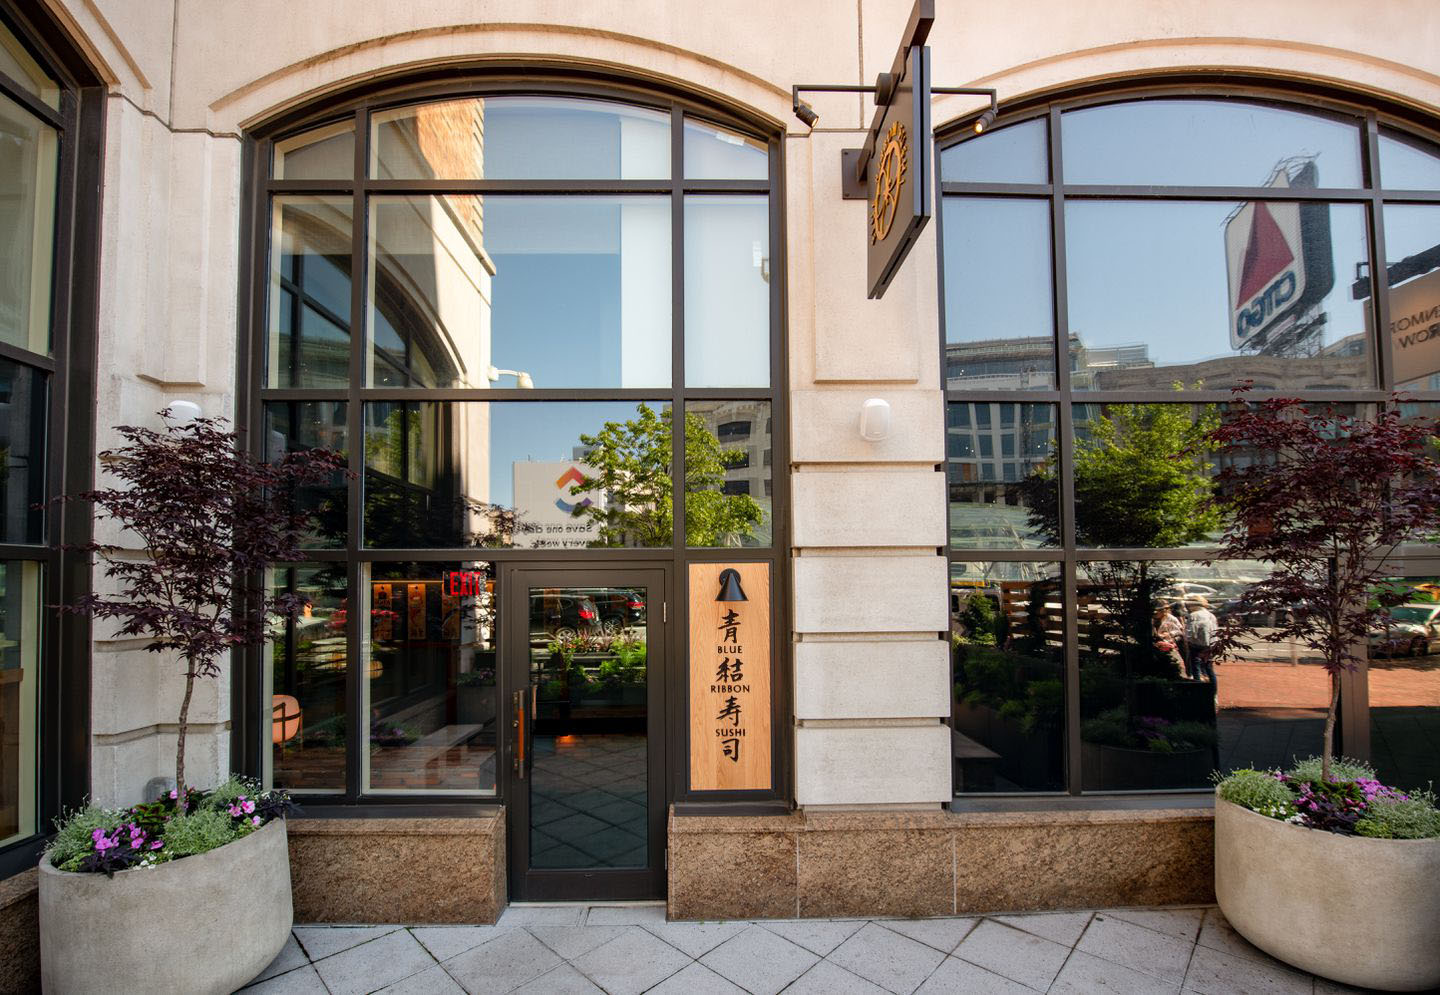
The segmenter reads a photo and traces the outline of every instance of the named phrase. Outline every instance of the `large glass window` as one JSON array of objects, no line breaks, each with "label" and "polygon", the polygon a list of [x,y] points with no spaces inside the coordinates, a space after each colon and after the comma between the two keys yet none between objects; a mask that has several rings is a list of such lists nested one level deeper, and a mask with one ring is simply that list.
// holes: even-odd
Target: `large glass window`
[{"label": "large glass window", "polygon": [[779,567],[773,524],[786,494],[772,467],[785,464],[785,432],[772,432],[784,372],[774,368],[778,281],[772,272],[776,141],[719,112],[664,100],[627,104],[580,86],[568,96],[476,82],[424,102],[388,95],[262,140],[264,244],[254,259],[267,298],[257,325],[259,450],[271,456],[317,446],[346,452],[353,472],[292,496],[317,518],[311,563],[277,569],[276,581],[302,595],[307,611],[262,662],[270,697],[249,704],[269,755],[247,761],[296,792],[354,803],[370,795],[489,794],[497,792],[497,630],[505,564],[566,556],[665,562],[679,579],[694,548],[738,547]]},{"label": "large glass window", "polygon": [[42,565],[32,562],[9,560],[0,562],[0,845],[35,834],[37,827],[37,714],[39,695],[41,649],[40,622]]},{"label": "large glass window", "polygon": [[[1223,463],[1204,446],[1204,433],[1224,423],[1235,386],[1248,385],[1253,399],[1283,395],[1345,411],[1373,411],[1399,388],[1429,406],[1440,395],[1440,206],[1425,199],[1440,186],[1440,144],[1347,110],[1252,93],[1178,94],[1032,108],[977,135],[967,127],[941,143],[944,362],[957,792],[1208,790],[1211,769],[1282,765],[1319,750],[1329,679],[1309,647],[1257,639],[1217,659],[1206,651],[1207,615],[1223,620],[1248,585],[1268,575],[1268,565],[1214,559],[1226,523],[1211,505]],[[1440,741],[1431,735],[1423,631],[1408,618],[1396,623],[1405,640],[1372,633],[1370,669],[1341,683],[1350,695],[1368,673],[1371,726],[1356,728],[1358,711],[1342,709],[1340,748],[1365,753],[1407,786],[1440,767]],[[1048,776],[1014,774],[1013,756],[1052,743]],[[1052,694],[1079,725],[1044,724],[1039,717]],[[1034,734],[1020,746],[1006,721]],[[1373,260],[1384,260],[1386,278],[1371,280]],[[1262,635],[1284,620],[1255,618]],[[1403,610],[1428,611],[1419,592]],[[1023,582],[1032,588],[1023,599],[1005,586]]]},{"label": "large glass window", "polygon": [[0,92],[0,342],[45,355],[51,351],[51,286],[53,269],[59,145],[58,130]]}]

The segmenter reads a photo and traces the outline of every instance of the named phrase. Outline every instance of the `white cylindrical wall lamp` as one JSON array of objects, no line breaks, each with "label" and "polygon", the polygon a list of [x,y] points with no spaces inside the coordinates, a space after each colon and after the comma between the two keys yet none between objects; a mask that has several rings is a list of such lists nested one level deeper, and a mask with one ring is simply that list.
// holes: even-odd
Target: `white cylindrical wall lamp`
[{"label": "white cylindrical wall lamp", "polygon": [[169,403],[162,411],[162,416],[166,421],[176,425],[183,425],[192,422],[201,417],[202,411],[200,406],[196,402],[185,400],[177,400]]},{"label": "white cylindrical wall lamp", "polygon": [[862,403],[858,430],[862,439],[871,442],[881,441],[889,437],[891,424],[891,408],[886,400],[879,398],[869,398]]}]

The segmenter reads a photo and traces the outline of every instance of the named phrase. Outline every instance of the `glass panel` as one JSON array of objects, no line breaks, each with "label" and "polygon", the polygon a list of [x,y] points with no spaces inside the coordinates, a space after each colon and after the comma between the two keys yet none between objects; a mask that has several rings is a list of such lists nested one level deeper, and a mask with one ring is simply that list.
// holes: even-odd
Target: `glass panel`
[{"label": "glass panel", "polygon": [[1251,379],[1257,389],[1346,389],[1373,386],[1373,371],[1366,335],[1366,304],[1351,297],[1350,278],[1368,257],[1365,212],[1361,205],[1286,202],[1242,203],[1070,201],[1065,205],[1072,378],[1076,390],[1166,390],[1180,388],[1224,389]]},{"label": "glass panel", "polygon": [[1382,133],[1379,138],[1380,168],[1380,178],[1382,187],[1394,190],[1440,190],[1440,148],[1411,137]]},{"label": "glass panel", "polygon": [[946,384],[949,389],[1056,389],[1051,263],[1050,201],[944,197],[943,237],[946,340]]},{"label": "glass panel", "polygon": [[[1440,205],[1405,205],[1385,204],[1384,209],[1385,237],[1389,287],[1390,329],[1395,382],[1400,390],[1440,390]],[[1356,294],[1368,299],[1370,282],[1364,278],[1355,281]]]},{"label": "glass panel", "polygon": [[941,151],[941,179],[945,182],[1023,183],[1043,184],[1049,181],[1048,154],[1048,128],[1045,119],[1035,119],[968,138]]},{"label": "glass panel", "polygon": [[273,207],[271,262],[265,386],[279,388],[347,387],[349,382],[349,350],[351,242],[351,197],[275,197]]},{"label": "glass panel", "polygon": [[272,592],[284,591],[300,598],[301,612],[275,632],[265,647],[271,711],[269,725],[271,749],[267,756],[266,784],[304,794],[342,792],[346,786],[347,712],[345,691],[348,667],[347,634],[348,590],[344,563],[274,570],[271,583]]},{"label": "glass panel", "polygon": [[[325,449],[348,454],[346,402],[336,401],[315,401],[311,402],[269,402],[265,404],[266,460],[277,461],[287,453],[316,449]],[[312,515],[313,527],[304,544],[308,548],[336,548],[344,546],[348,528],[348,490],[344,473],[337,473],[324,484],[303,486],[294,496],[294,508]]]},{"label": "glass panel", "polygon": [[365,405],[365,545],[372,547],[426,548],[463,546],[482,547],[559,548],[666,546],[671,543],[670,406],[659,402],[385,402]]},{"label": "glass panel", "polygon": [[16,36],[11,33],[4,25],[0,23],[0,72],[53,109],[58,111],[60,106],[60,89],[56,81],[42,68]]},{"label": "glass panel", "polygon": [[1362,186],[1359,122],[1260,104],[1224,100],[1156,99],[1066,111],[1062,117],[1062,151],[1065,184],[1216,186],[1268,186],[1275,170],[1313,162],[1319,175],[1312,186],[1342,188]]},{"label": "glass panel", "polygon": [[648,866],[647,637],[647,591],[642,588],[529,588],[529,674],[537,709],[533,719],[530,828],[530,866],[535,868],[640,867]]},{"label": "glass panel", "polygon": [[951,563],[950,576],[950,606],[953,686],[955,695],[953,744],[954,792],[1064,791],[1064,658],[1063,587],[1058,563]]},{"label": "glass panel", "polygon": [[321,127],[275,143],[273,173],[274,179],[351,179],[354,175],[354,120],[346,120]]},{"label": "glass panel", "polygon": [[768,180],[768,148],[765,142],[687,117],[684,126],[684,170],[686,178]]},{"label": "glass panel", "polygon": [[37,563],[18,561],[0,561],[0,845],[32,835],[37,831],[37,714],[40,656],[40,616],[42,567]]},{"label": "glass panel", "polygon": [[1428,787],[1440,781],[1440,578],[1393,578],[1385,582],[1407,592],[1406,602],[1390,610],[1390,623],[1369,633],[1369,661],[1368,676],[1372,759],[1382,782],[1405,789]]},{"label": "glass panel", "polygon": [[769,384],[771,258],[769,240],[769,203],[764,196],[692,196],[685,198],[685,316],[686,384],[691,387],[763,387]]},{"label": "glass panel", "polygon": [[416,197],[372,198],[368,381],[374,386],[595,388],[669,386],[671,375],[671,206],[664,197]]},{"label": "glass panel", "polygon": [[[1223,526],[1219,513],[1207,507],[1219,462],[1207,452],[1190,452],[1200,445],[1203,434],[1221,423],[1220,405],[1149,404],[1077,405],[1072,409],[1075,444],[1073,460],[1076,544],[1081,547],[1164,548],[1217,543]],[[1058,535],[1059,520],[1047,509],[1038,527],[1045,534]],[[1041,469],[1053,486],[1056,476],[1053,465]]]},{"label": "glass panel", "polygon": [[368,627],[363,648],[366,671],[364,702],[369,721],[362,755],[368,790],[378,793],[495,793],[498,714],[496,679],[496,605],[493,564],[481,561],[462,562],[373,564],[368,570]]},{"label": "glass panel", "polygon": [[771,465],[767,457],[771,450],[771,404],[764,401],[728,401],[687,402],[685,440],[686,544],[693,547],[741,547],[770,546],[772,539]]},{"label": "glass panel", "polygon": [[47,500],[45,472],[48,404],[48,378],[38,370],[0,358],[0,541],[12,543],[44,543],[44,508],[35,507]]},{"label": "glass panel", "polygon": [[51,352],[51,313],[58,155],[58,133],[9,98],[0,94],[0,341],[40,354]]},{"label": "glass panel", "polygon": [[372,117],[371,176],[388,179],[668,179],[670,175],[670,117],[667,112],[595,100],[539,97],[490,97],[441,101],[373,113]]},{"label": "glass panel", "polygon": [[947,404],[947,466],[950,548],[955,549],[1027,549],[1061,545],[1056,516],[1060,487],[1053,462],[1057,408],[1047,404],[1007,403]]}]

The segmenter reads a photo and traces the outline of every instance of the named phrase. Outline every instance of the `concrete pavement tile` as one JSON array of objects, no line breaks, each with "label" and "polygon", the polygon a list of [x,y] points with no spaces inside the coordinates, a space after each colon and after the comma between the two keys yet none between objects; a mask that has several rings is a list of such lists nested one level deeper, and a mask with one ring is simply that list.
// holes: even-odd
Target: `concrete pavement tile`
[{"label": "concrete pavement tile", "polygon": [[1138,925],[1192,944],[1196,941],[1206,910],[1198,908],[1188,909],[1113,909],[1101,910],[1100,915]]},{"label": "concrete pavement tile", "polygon": [[666,911],[664,905],[624,905],[620,906],[591,906],[584,924],[588,926],[636,925],[649,925],[653,923],[662,923],[666,921]]},{"label": "concrete pavement tile", "polygon": [[569,964],[563,963],[514,991],[514,995],[603,995],[602,990],[595,985]]},{"label": "concrete pavement tile", "polygon": [[515,929],[444,962],[445,969],[469,994],[504,992],[528,982],[562,963],[561,959],[527,931]]},{"label": "concrete pavement tile", "polygon": [[507,907],[500,917],[497,926],[504,928],[527,927],[534,925],[579,925],[586,908],[581,905],[562,905],[516,906],[512,905]]},{"label": "concrete pavement tile", "polygon": [[263,971],[250,981],[252,985],[295,969],[309,963],[309,959],[292,933],[287,939],[281,951]]},{"label": "concrete pavement tile", "polygon": [[1034,990],[956,957],[948,957],[917,991],[916,995],[1033,995]]},{"label": "concrete pavement tile", "polygon": [[646,924],[644,928],[692,958],[699,958],[726,940],[744,930],[749,924],[745,922],[667,922]]},{"label": "concrete pavement tile", "polygon": [[292,932],[312,962],[404,928],[397,925],[379,926],[296,926]]},{"label": "concrete pavement tile", "polygon": [[399,930],[316,962],[315,967],[326,987],[334,995],[360,995],[378,990],[434,966],[434,959],[417,940],[404,930]]},{"label": "concrete pavement tile", "polygon": [[1043,913],[988,917],[993,920],[1061,944],[1067,947],[1073,947],[1083,933],[1092,916],[1092,912]]},{"label": "concrete pavement tile", "polygon": [[828,956],[827,960],[897,995],[911,995],[945,959],[945,953],[912,938],[904,936],[871,922],[862,927],[856,934],[845,941]]},{"label": "concrete pavement tile", "polygon": [[1297,973],[1272,960],[1267,963],[1247,957],[1237,956],[1207,947],[1197,946],[1184,979],[1183,988],[1206,995],[1228,995],[1235,992],[1244,992],[1248,995],[1306,995],[1314,991],[1314,979],[1310,976]]},{"label": "concrete pavement tile", "polygon": [[934,919],[878,920],[878,925],[916,940],[934,948],[945,954],[950,954],[979,921],[975,918],[938,918]]},{"label": "concrete pavement tile", "polygon": [[953,955],[1039,991],[1045,991],[1055,979],[1070,950],[1065,946],[997,922],[987,920],[982,922],[961,943]]},{"label": "concrete pavement tile", "polygon": [[441,926],[437,927],[411,927],[410,932],[437,960],[442,962],[498,936],[505,931],[496,926]]},{"label": "concrete pavement tile", "polygon": [[815,954],[758,925],[752,925],[700,958],[700,962],[727,980],[742,987],[753,995],[775,995],[812,967],[819,959]]},{"label": "concrete pavement tile", "polygon": [[327,991],[314,966],[307,965],[241,990],[248,995],[327,995]]},{"label": "concrete pavement tile", "polygon": [[1218,908],[1211,908],[1206,910],[1197,942],[1201,946],[1231,954],[1265,962],[1273,960],[1269,955],[1260,950],[1233,929]]},{"label": "concrete pavement tile", "polygon": [[1179,982],[1161,981],[1155,977],[1091,955],[1076,948],[1071,954],[1050,989],[1051,995],[1089,995],[1102,992],[1118,995],[1149,995],[1163,993],[1174,995],[1180,991]]},{"label": "concrete pavement tile", "polygon": [[692,963],[692,959],[641,928],[629,927],[620,935],[572,961],[571,965],[610,995],[636,995],[647,990]]},{"label": "concrete pavement tile", "polygon": [[381,990],[377,995],[464,995],[464,989],[450,977],[441,965],[437,964],[432,967]]},{"label": "concrete pavement tile", "polygon": [[1191,941],[1178,939],[1123,920],[1110,918],[1108,914],[1097,913],[1075,949],[1178,986],[1183,981],[1194,945]]},{"label": "concrete pavement tile", "polygon": [[784,995],[886,995],[886,990],[827,960],[822,960],[784,990]]},{"label": "concrete pavement tile", "polygon": [[744,990],[721,977],[713,971],[697,962],[692,962],[689,966],[681,970],[650,990],[646,995],[745,995]]},{"label": "concrete pavement tile", "polygon": [[531,926],[528,931],[567,962],[577,958],[631,930],[639,928],[627,926]]},{"label": "concrete pavement tile", "polygon": [[854,934],[865,924],[866,920],[801,920],[762,921],[758,925],[822,957],[826,956],[842,942]]}]

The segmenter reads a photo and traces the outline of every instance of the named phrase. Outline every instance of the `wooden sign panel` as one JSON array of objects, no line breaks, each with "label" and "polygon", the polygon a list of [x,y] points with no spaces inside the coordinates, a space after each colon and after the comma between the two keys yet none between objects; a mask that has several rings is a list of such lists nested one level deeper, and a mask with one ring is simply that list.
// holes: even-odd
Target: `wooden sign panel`
[{"label": "wooden sign panel", "polygon": [[[692,790],[767,790],[771,788],[771,679],[770,567],[768,563],[692,563],[689,568],[690,785]],[[722,593],[743,595],[744,600],[716,600]]]}]

